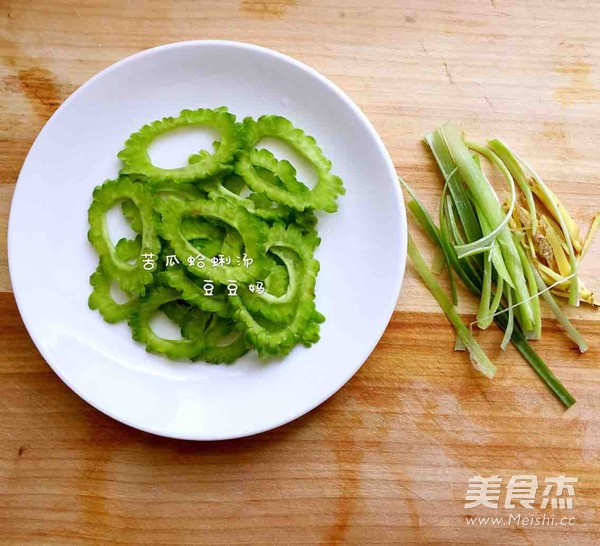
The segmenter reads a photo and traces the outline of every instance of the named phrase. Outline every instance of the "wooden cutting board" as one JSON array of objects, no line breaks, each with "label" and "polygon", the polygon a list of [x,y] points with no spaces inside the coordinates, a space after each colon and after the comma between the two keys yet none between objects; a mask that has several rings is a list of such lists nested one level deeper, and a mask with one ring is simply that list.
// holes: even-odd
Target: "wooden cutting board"
[{"label": "wooden cutting board", "polygon": [[[581,357],[550,318],[536,347],[579,401],[566,413],[512,347],[503,355],[497,329],[478,336],[500,369],[492,383],[473,372],[464,353],[453,353],[453,331],[409,266],[397,310],[376,351],[347,386],[311,414],[277,430],[248,439],[208,444],[160,439],[119,424],[85,404],[54,375],[33,346],[16,309],[8,277],[5,235],[11,196],[26,153],[43,124],[66,97],[91,76],[122,57],[159,44],[190,39],[236,39],[274,48],[313,66],[345,90],[367,114],[383,138],[398,169],[434,211],[441,184],[435,165],[420,141],[425,133],[451,118],[474,139],[504,137],[534,165],[584,227],[600,207],[600,9],[596,1],[329,1],[154,1],[0,1],[0,449],[0,544],[213,543],[280,543],[599,544],[600,314],[587,308],[570,313],[590,343],[590,351]],[[477,475],[503,478],[500,508],[464,508],[469,479]],[[572,509],[540,509],[545,479],[560,475],[577,478]],[[536,476],[540,483],[534,508],[504,508],[507,481],[521,474]],[[583,275],[589,285],[600,284],[600,243],[596,243],[584,262]],[[518,516],[574,518],[563,525],[517,523],[507,518]],[[465,516],[504,517],[504,524],[469,524]],[[473,303],[460,304],[466,320],[472,320]]]}]

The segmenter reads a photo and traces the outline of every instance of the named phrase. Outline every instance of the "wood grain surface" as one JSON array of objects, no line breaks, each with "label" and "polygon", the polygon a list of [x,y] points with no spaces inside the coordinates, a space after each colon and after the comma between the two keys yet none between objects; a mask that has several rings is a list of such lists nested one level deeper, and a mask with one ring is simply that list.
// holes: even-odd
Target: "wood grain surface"
[{"label": "wood grain surface", "polygon": [[[453,331],[409,266],[394,318],[374,353],[348,385],[311,414],[277,430],[237,442],[191,443],[157,438],[119,424],[84,403],[54,375],[31,342],[14,303],[7,269],[6,232],[10,202],[20,168],[38,131],[66,97],[92,75],[125,56],[159,44],[190,39],[236,39],[274,48],[313,66],[345,90],[367,114],[386,143],[398,172],[413,184],[434,211],[441,180],[421,141],[423,134],[451,118],[477,140],[500,135],[536,166],[584,228],[600,206],[600,6],[597,1],[315,1],[0,1],[0,544],[187,544],[313,543],[330,544],[409,543],[464,544],[598,544],[600,540],[600,343],[599,314],[587,308],[569,312],[590,343],[589,353],[579,356],[550,318],[545,323],[544,338],[535,346],[579,401],[566,413],[512,348],[501,354],[497,329],[478,336],[500,368],[492,383],[474,373],[463,353],[453,353]],[[561,474],[578,477],[573,510],[529,511],[576,518],[573,525],[467,525],[466,516],[506,516],[527,510],[464,508],[469,477],[494,473],[507,480],[514,474],[535,474],[540,479]],[[590,286],[600,285],[600,245],[597,241],[586,258],[582,274]],[[466,320],[472,319],[473,304],[462,300]]]}]

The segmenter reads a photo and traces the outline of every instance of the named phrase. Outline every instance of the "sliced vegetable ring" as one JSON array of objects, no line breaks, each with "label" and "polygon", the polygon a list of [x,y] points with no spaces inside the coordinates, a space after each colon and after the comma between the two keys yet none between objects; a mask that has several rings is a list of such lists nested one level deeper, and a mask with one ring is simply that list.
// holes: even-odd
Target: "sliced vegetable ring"
[{"label": "sliced vegetable ring", "polygon": [[166,287],[157,287],[151,289],[141,303],[129,321],[133,339],[144,343],[148,352],[165,355],[169,358],[176,360],[194,359],[200,355],[204,345],[203,338],[173,340],[162,338],[153,331],[149,322],[161,306],[180,300],[181,296],[176,290]]},{"label": "sliced vegetable ring", "polygon": [[[160,226],[161,235],[168,241],[178,258],[188,269],[194,275],[220,283],[226,284],[232,280],[238,282],[250,282],[259,277],[263,270],[268,226],[253,216],[243,206],[235,206],[224,199],[184,201],[170,197],[157,204],[157,208],[161,215],[162,219]],[[253,259],[253,263],[247,267],[243,265],[213,265],[210,260],[197,260],[194,266],[188,266],[188,258],[198,256],[198,251],[181,232],[180,225],[185,217],[209,219],[219,221],[236,230],[241,236],[244,246],[244,252]]]},{"label": "sliced vegetable ring", "polygon": [[253,213],[258,217],[266,221],[285,220],[293,218],[295,210],[283,205],[279,205],[275,207],[271,207],[272,201],[268,200],[269,206],[264,205],[262,206],[250,197],[246,198],[239,195],[228,189],[224,184],[222,180],[215,178],[206,186],[210,198],[215,199],[220,197],[224,198],[233,203],[244,206],[249,212]]},{"label": "sliced vegetable ring", "polygon": [[300,341],[312,342],[314,338],[314,331],[307,340],[303,338],[304,331],[314,316],[315,309],[314,296],[315,281],[319,270],[319,264],[317,260],[312,260],[307,264],[305,277],[302,279],[299,290],[302,295],[298,300],[296,312],[289,324],[282,325],[255,317],[245,306],[240,298],[232,298],[232,305],[235,310],[233,315],[238,327],[245,331],[246,338],[257,350],[261,357],[272,355],[284,356],[289,353],[294,346]]},{"label": "sliced vegetable ring", "polygon": [[[98,310],[106,322],[111,323],[116,323],[128,319],[135,310],[138,304],[138,300],[137,296],[130,296],[129,300],[123,303],[118,303],[111,293],[111,288],[114,280],[104,272],[103,268],[99,265],[90,278],[90,283],[93,288],[88,300],[89,307],[93,310]],[[126,261],[134,259],[140,254],[141,244],[139,237],[134,240],[122,239],[116,244],[116,253],[119,258]]]},{"label": "sliced vegetable ring", "polygon": [[[256,348],[260,356],[275,355],[286,355],[299,341],[309,344],[318,338],[318,324],[314,298],[316,279],[320,267],[318,261],[313,258],[313,253],[319,241],[317,237],[302,239],[302,234],[294,228],[286,229],[282,226],[275,226],[270,239],[270,249],[282,258],[288,268],[289,284],[286,293],[278,298],[266,292],[262,294],[252,293],[246,289],[242,290],[239,297],[231,298],[231,304],[234,309],[233,315],[239,327],[245,332],[247,340]],[[312,320],[314,323],[306,332]]]},{"label": "sliced vegetable ring", "polygon": [[[159,198],[171,195],[185,199],[194,198],[200,198],[207,195],[198,189],[192,184],[184,184],[160,183],[153,186],[155,198]],[[122,202],[121,207],[123,214],[128,221],[132,229],[137,233],[141,233],[141,219],[136,205],[130,200],[126,200]],[[136,177],[136,181],[147,182],[146,177]]]},{"label": "sliced vegetable ring", "polygon": [[287,228],[282,224],[275,224],[269,232],[269,238],[267,244],[267,251],[278,257],[286,268],[288,281],[285,292],[278,296],[271,294],[267,289],[263,293],[251,292],[248,287],[241,287],[240,292],[245,307],[253,313],[258,313],[267,319],[280,323],[287,323],[292,319],[298,305],[299,291],[304,277],[307,273],[306,266],[312,260],[314,252],[321,241],[315,233],[303,234],[300,230],[292,226]]},{"label": "sliced vegetable ring", "polygon": [[230,315],[228,300],[224,294],[214,294],[210,296],[205,293],[204,289],[188,276],[183,267],[169,269],[160,273],[159,278],[160,282],[176,290],[181,293],[181,299],[197,307],[204,312],[215,313],[224,317]]},{"label": "sliced vegetable ring", "polygon": [[[166,117],[144,126],[138,132],[131,135],[125,144],[125,148],[119,152],[118,157],[123,161],[124,165],[121,171],[124,175],[131,173],[146,175],[152,182],[171,182],[180,183],[195,182],[232,169],[235,156],[242,143],[240,131],[234,115],[228,112],[224,108],[214,109],[183,110],[177,117]],[[203,154],[198,161],[179,168],[167,169],[158,167],[153,164],[148,153],[148,148],[155,138],[172,130],[189,126],[210,127],[216,129],[221,135],[220,143],[213,154]]]},{"label": "sliced vegetable ring", "polygon": [[[287,119],[279,116],[268,115],[260,117],[257,121],[250,118],[243,120],[246,133],[246,147],[240,156],[236,166],[236,172],[243,177],[252,190],[267,195],[271,200],[301,211],[310,208],[333,212],[337,211],[337,197],[345,193],[341,179],[330,172],[332,165],[318,146],[314,138],[305,134],[301,129],[297,128]],[[318,175],[318,181],[313,189],[305,191],[291,191],[288,187],[282,189],[259,175],[257,167],[273,171],[287,186],[296,180],[296,171],[288,161],[279,161],[267,150],[254,148],[263,137],[273,137],[281,139],[290,145],[313,165]]]},{"label": "sliced vegetable ring", "polygon": [[[143,294],[146,286],[153,281],[152,269],[145,269],[141,259],[145,256],[156,258],[161,246],[157,234],[153,218],[154,214],[152,193],[141,183],[133,182],[126,177],[120,177],[115,180],[109,180],[101,186],[96,187],[93,193],[93,200],[88,211],[88,218],[90,226],[87,237],[100,256],[100,263],[105,273],[115,280],[121,289],[127,292]],[[141,249],[136,261],[132,263],[119,257],[110,239],[106,222],[106,214],[112,206],[125,200],[129,200],[134,203],[139,212],[141,233]]]},{"label": "sliced vegetable ring", "polygon": [[189,338],[204,338],[204,347],[200,358],[205,361],[214,364],[229,363],[233,362],[248,352],[249,347],[242,332],[236,329],[233,322],[214,315],[207,315],[194,309],[187,317],[182,329],[182,334]]}]

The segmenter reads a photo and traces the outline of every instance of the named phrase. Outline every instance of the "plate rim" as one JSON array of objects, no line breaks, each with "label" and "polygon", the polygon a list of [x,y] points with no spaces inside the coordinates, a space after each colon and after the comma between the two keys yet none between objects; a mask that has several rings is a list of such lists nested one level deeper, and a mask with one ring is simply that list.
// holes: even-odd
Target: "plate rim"
[{"label": "plate rim", "polygon": [[391,319],[403,285],[407,259],[407,220],[404,199],[399,184],[393,184],[399,213],[400,257],[398,266],[399,274],[387,308],[381,312],[382,325],[377,336],[357,365],[339,383],[335,388],[316,403],[292,416],[287,416],[273,424],[255,427],[232,435],[228,434],[221,436],[171,432],[145,425],[138,424],[99,405],[96,400],[92,402],[51,361],[41,347],[36,334],[19,295],[19,282],[15,282],[16,273],[13,269],[13,257],[16,253],[14,240],[16,230],[14,216],[22,173],[36,144],[53,121],[72,100],[104,75],[125,65],[164,50],[190,47],[216,45],[253,50],[289,63],[313,76],[329,89],[352,110],[366,128],[382,153],[391,178],[396,178],[397,174],[391,157],[382,139],[368,118],[353,100],[339,87],[321,73],[302,62],[290,56],[269,48],[245,42],[230,40],[187,40],[163,44],[134,53],[106,67],[87,80],[70,95],[63,102],[46,122],[34,140],[23,162],[17,178],[9,212],[7,235],[7,254],[9,275],[17,308],[28,334],[45,362],[66,386],[85,402],[96,410],[121,423],[132,428],[161,437],[192,441],[213,441],[230,440],[252,436],[281,427],[311,412],[337,393],[360,369],[368,359],[380,341]]}]

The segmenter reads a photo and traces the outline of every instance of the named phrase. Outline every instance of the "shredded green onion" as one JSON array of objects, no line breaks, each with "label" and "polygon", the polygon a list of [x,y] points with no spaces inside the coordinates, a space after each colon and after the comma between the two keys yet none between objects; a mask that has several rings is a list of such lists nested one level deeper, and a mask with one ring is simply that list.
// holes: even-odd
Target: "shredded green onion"
[{"label": "shredded green onion", "polygon": [[[481,297],[483,286],[483,272],[477,269],[466,259],[459,259],[453,246],[445,233],[436,226],[425,208],[405,181],[399,178],[400,182],[412,198],[408,203],[408,207],[417,221],[429,237],[443,252],[447,263],[461,280],[467,289],[477,297]],[[568,408],[575,403],[575,399],[552,372],[541,358],[531,346],[518,325],[508,323],[510,311],[505,311],[505,307],[500,302],[500,297],[497,292],[506,292],[510,287],[498,283],[494,300],[491,306],[494,311],[493,318],[500,328],[511,333],[509,339],[529,364],[563,404]],[[414,263],[413,256],[419,259],[415,250],[411,250],[409,245],[409,254]],[[449,301],[446,296],[443,308],[445,314],[448,309]],[[461,349],[462,335],[461,341],[457,341],[455,347]],[[424,263],[421,258],[420,269]],[[441,300],[445,297],[442,290]],[[453,308],[449,313],[455,312]],[[427,277],[427,271],[423,272]]]},{"label": "shredded green onion", "polygon": [[550,288],[546,286],[543,280],[537,271],[533,270],[533,272],[539,292],[542,296],[559,322],[563,327],[569,336],[577,345],[581,353],[587,352],[588,347],[587,343],[577,329],[574,327],[555,300],[550,291]]},{"label": "shredded green onion", "polygon": [[460,341],[467,349],[474,367],[483,374],[490,378],[494,376],[496,372],[496,368],[473,337],[468,329],[463,322],[445,293],[426,264],[409,234],[408,237],[408,253],[418,273],[429,289],[444,312],[446,316],[456,330],[457,337]]},{"label": "shredded green onion", "polygon": [[488,247],[488,243],[492,243],[509,222],[513,212],[516,201],[516,191],[513,177],[500,160],[497,155],[484,147],[471,142],[466,142],[467,146],[483,155],[493,164],[499,168],[507,180],[511,191],[511,197],[509,209],[501,223],[489,233],[480,239],[456,247],[459,259],[474,253],[487,251]]},{"label": "shredded green onion", "polygon": [[[456,127],[450,123],[446,123],[441,130],[450,154],[459,170],[460,177],[464,182],[469,191],[480,218],[485,218],[486,222],[493,231],[504,222],[503,213],[498,198],[491,185],[472,157],[467,146],[462,139]],[[521,302],[521,325],[525,332],[535,329],[533,313],[531,307],[526,301],[530,295],[515,243],[506,224],[496,236],[499,251],[511,279],[504,279],[513,282],[517,302]]]}]

